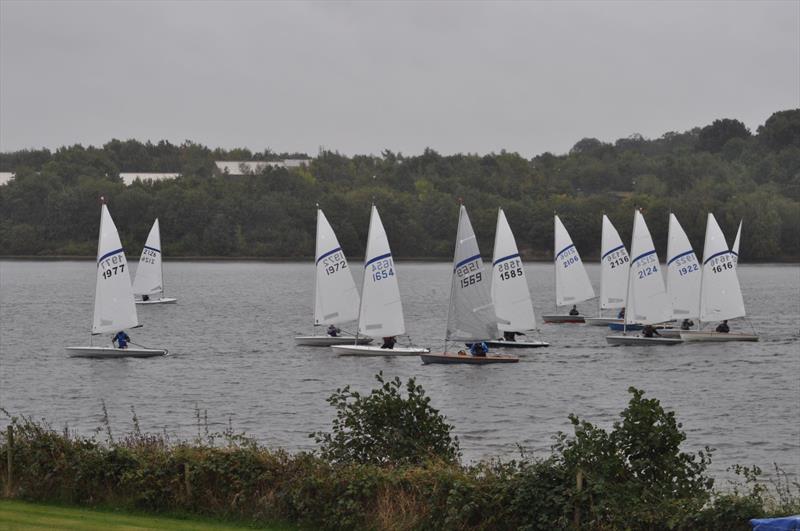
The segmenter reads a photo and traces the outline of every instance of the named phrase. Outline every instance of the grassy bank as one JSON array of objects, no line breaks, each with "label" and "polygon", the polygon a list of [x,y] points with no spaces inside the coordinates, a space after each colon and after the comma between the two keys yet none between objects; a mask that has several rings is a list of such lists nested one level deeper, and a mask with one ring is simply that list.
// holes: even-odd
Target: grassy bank
[{"label": "grassy bank", "polygon": [[[88,509],[10,500],[0,500],[0,530],[47,530],[118,531],[136,529],[151,529],[181,531],[230,531],[255,528],[251,525],[229,523],[195,517],[156,516],[136,514],[127,514],[112,510]],[[270,531],[280,531],[296,529],[287,525],[261,524],[257,528]]]}]

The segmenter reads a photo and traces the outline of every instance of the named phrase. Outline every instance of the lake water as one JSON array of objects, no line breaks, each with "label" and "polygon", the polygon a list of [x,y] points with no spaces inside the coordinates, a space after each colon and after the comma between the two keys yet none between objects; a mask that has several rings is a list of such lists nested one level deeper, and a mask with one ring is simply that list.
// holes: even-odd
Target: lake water
[{"label": "lake water", "polygon": [[[210,429],[223,431],[230,417],[234,430],[247,432],[265,444],[293,451],[314,448],[308,433],[329,428],[333,412],[325,400],[336,388],[349,384],[362,392],[373,388],[378,371],[390,377],[416,377],[455,428],[467,461],[493,456],[518,456],[517,443],[535,455],[545,455],[557,431],[572,431],[567,416],[571,413],[608,428],[628,402],[627,387],[639,387],[677,413],[687,435],[686,449],[716,448],[712,470],[719,479],[728,476],[724,469],[733,464],[756,464],[769,472],[774,461],[796,478],[800,468],[800,267],[742,264],[738,269],[750,322],[761,335],[760,343],[696,344],[651,348],[606,346],[604,328],[579,325],[542,325],[541,335],[552,347],[521,352],[520,364],[487,366],[423,366],[417,358],[338,358],[327,348],[295,347],[293,335],[312,332],[313,268],[310,263],[213,262],[176,262],[164,264],[167,295],[178,297],[178,304],[138,307],[143,328],[130,332],[135,343],[169,348],[170,356],[152,359],[89,360],[67,358],[63,346],[87,344],[91,325],[95,276],[92,262],[0,261],[0,405],[11,413],[28,415],[90,435],[101,423],[101,399],[106,402],[113,430],[118,434],[131,430],[132,405],[143,429],[188,439],[197,434],[195,410],[207,411]],[[408,331],[416,344],[441,349],[447,311],[450,263],[401,263],[397,265]],[[553,310],[552,264],[525,265],[538,315]],[[579,305],[584,313],[596,314],[595,301]],[[589,265],[590,276],[597,287],[600,267]],[[751,329],[745,321],[735,320],[732,329]]]}]

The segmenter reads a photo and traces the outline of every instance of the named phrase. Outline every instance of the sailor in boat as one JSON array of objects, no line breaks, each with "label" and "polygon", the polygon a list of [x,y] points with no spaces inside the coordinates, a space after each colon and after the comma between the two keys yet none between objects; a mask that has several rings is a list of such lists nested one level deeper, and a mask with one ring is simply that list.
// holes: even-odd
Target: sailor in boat
[{"label": "sailor in boat", "polygon": [[327,333],[330,337],[338,337],[338,334],[341,333],[341,329],[332,324],[328,326]]},{"label": "sailor in boat", "polygon": [[682,330],[690,330],[693,325],[694,327],[694,322],[687,318],[682,321],[680,328]]},{"label": "sailor in boat", "polygon": [[730,330],[727,319],[722,322],[716,328],[716,332],[723,333],[728,333],[731,331]]},{"label": "sailor in boat", "polygon": [[131,340],[129,336],[123,331],[119,331],[112,339],[112,343],[117,343],[119,349],[127,349],[128,344]]},{"label": "sailor in boat", "polygon": [[625,309],[623,306],[618,313],[617,318],[620,319],[624,319],[625,315]]},{"label": "sailor in boat", "polygon": [[503,339],[505,341],[514,342],[516,341],[515,337],[519,335],[525,335],[524,333],[512,331],[504,331],[502,340]]},{"label": "sailor in boat", "polygon": [[143,295],[142,296],[142,301],[146,302],[150,300],[150,299],[149,295],[145,295],[147,294]]},{"label": "sailor in boat", "polygon": [[398,342],[394,336],[389,336],[391,337],[383,337],[383,343],[381,347],[381,349],[393,349],[394,345]]},{"label": "sailor in boat", "polygon": [[484,342],[480,342],[478,343],[474,343],[470,345],[470,355],[478,357],[485,357],[489,350],[488,345]]},{"label": "sailor in boat", "polygon": [[569,312],[570,317],[571,316],[575,316],[579,315],[579,312],[575,305],[574,304],[572,308]]},{"label": "sailor in boat", "polygon": [[652,325],[648,324],[643,327],[642,332],[642,336],[648,338],[652,338],[656,336],[661,337],[661,335]]}]

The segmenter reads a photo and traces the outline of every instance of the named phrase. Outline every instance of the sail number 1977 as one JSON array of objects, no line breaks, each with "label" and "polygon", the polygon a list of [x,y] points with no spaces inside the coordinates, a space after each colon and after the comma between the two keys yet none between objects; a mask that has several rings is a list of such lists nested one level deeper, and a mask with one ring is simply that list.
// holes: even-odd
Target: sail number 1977
[{"label": "sail number 1977", "polygon": [[108,279],[119,273],[124,272],[126,263],[123,254],[116,254],[100,262],[99,265],[102,269],[102,276],[104,279]]}]

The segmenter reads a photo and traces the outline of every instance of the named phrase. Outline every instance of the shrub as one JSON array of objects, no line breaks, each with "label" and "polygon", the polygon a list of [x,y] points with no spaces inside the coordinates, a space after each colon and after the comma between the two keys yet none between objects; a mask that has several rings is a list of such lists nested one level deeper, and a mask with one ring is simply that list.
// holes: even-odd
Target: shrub
[{"label": "shrub", "polygon": [[401,394],[402,385],[399,378],[385,382],[381,372],[375,378],[382,385],[365,396],[347,387],[338,390],[326,400],[337,410],[331,433],[317,432],[310,435],[321,445],[321,456],[335,463],[354,463],[384,465],[418,465],[430,460],[442,460],[446,462],[456,462],[460,456],[458,440],[451,436],[452,427],[438,411],[432,407],[422,387],[411,377],[406,384],[406,399]]}]

